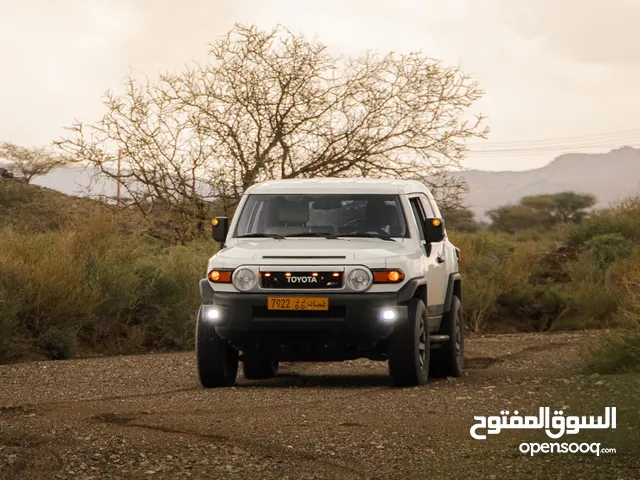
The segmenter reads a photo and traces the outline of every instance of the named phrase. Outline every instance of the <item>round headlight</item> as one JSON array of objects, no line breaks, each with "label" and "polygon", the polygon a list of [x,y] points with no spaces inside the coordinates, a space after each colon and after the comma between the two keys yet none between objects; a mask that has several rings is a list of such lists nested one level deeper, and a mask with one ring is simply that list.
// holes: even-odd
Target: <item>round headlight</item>
[{"label": "round headlight", "polygon": [[366,270],[359,268],[353,270],[348,274],[347,279],[347,283],[350,289],[360,292],[365,290],[371,285],[372,281],[372,277],[370,273]]},{"label": "round headlight", "polygon": [[249,269],[245,268],[241,268],[234,273],[233,278],[233,284],[238,290],[245,291],[251,290],[256,284],[256,274]]}]

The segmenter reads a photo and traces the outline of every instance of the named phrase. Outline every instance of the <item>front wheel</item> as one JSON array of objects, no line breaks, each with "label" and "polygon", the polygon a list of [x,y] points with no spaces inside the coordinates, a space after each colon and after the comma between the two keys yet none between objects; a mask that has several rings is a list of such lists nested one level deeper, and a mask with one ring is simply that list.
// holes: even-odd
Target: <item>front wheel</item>
[{"label": "front wheel", "polygon": [[443,316],[441,332],[449,336],[449,340],[438,348],[432,350],[431,359],[430,371],[429,375],[433,377],[459,377],[463,375],[464,352],[464,323],[462,303],[457,296],[453,296],[450,311]]},{"label": "front wheel", "polygon": [[204,388],[226,387],[234,385],[237,378],[239,358],[239,352],[230,345],[227,341],[223,339],[216,333],[214,324],[209,321],[202,319],[199,311],[198,315],[196,333],[196,356],[199,379],[201,384]]},{"label": "front wheel", "polygon": [[421,299],[411,299],[408,308],[408,317],[405,322],[399,324],[389,338],[388,351],[388,362],[390,375],[395,386],[413,386],[426,384],[428,376],[430,353],[430,337],[428,327],[427,309]]}]

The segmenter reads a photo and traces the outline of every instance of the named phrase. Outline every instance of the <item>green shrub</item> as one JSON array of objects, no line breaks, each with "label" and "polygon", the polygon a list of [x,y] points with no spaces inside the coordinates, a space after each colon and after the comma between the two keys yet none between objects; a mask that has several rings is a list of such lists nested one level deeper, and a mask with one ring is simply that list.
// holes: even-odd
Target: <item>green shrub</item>
[{"label": "green shrub", "polygon": [[71,357],[74,343],[73,334],[71,331],[65,331],[55,327],[50,327],[40,334],[35,340],[35,342],[41,354],[52,360],[57,360],[68,359]]},{"label": "green shrub", "polygon": [[598,328],[616,325],[618,311],[626,305],[626,295],[618,281],[632,262],[633,241],[619,233],[592,235],[579,247],[566,247],[558,241],[559,230],[543,234],[514,235],[482,233],[478,234],[451,234],[452,241],[462,250],[461,268],[464,278],[464,305],[467,324],[472,331],[542,331],[556,329]]},{"label": "green shrub", "polygon": [[542,284],[534,284],[528,283],[515,285],[497,299],[502,315],[507,318],[515,319],[515,324],[519,324],[521,330],[524,329],[538,331],[546,331],[557,327],[559,321],[567,315],[572,307],[574,301],[564,290],[563,286],[553,282],[549,282]]},{"label": "green shrub", "polygon": [[[636,315],[635,323],[604,333],[596,347],[590,350],[587,355],[585,371],[588,373],[594,373],[609,374],[635,372],[640,374],[640,324]],[[635,314],[640,315],[640,312]]]},{"label": "green shrub", "polygon": [[568,238],[567,239],[568,244],[574,246],[586,244],[591,239],[598,236],[604,236],[614,234],[618,234],[627,239],[636,243],[640,243],[640,197],[626,200],[616,207],[596,213],[584,220],[581,224],[570,227],[567,231]]},{"label": "green shrub", "polygon": [[602,270],[605,270],[614,262],[627,258],[631,255],[634,245],[633,241],[616,232],[593,237],[585,242],[585,248],[584,255],[590,256]]},{"label": "green shrub", "polygon": [[597,345],[586,354],[586,370],[590,373],[596,372],[606,374],[611,373],[640,372],[640,251],[636,250],[631,263],[627,267],[627,271],[620,280],[623,290],[627,296],[627,301],[617,314],[618,328],[602,335]]},{"label": "green shrub", "polygon": [[143,237],[122,236],[113,221],[99,219],[87,222],[81,227],[54,232],[29,234],[0,229],[0,313],[0,360],[10,360],[35,354],[51,358],[68,358],[75,352],[94,351],[112,353],[122,353],[190,347],[193,337],[193,318],[199,302],[198,281],[204,276],[207,259],[213,252],[213,242],[204,241],[181,247],[164,247]]},{"label": "green shrub", "polygon": [[632,264],[631,257],[633,253],[633,242],[618,233],[593,236],[585,242],[583,251],[579,254],[576,260],[568,266],[572,282],[567,286],[567,290],[574,300],[573,317],[580,320],[580,325],[584,328],[596,328],[615,324],[616,314],[625,302],[625,292],[620,289],[619,280],[627,268]]},{"label": "green shrub", "polygon": [[464,300],[463,305],[467,324],[471,330],[477,333],[492,329],[498,329],[504,319],[499,300],[513,290],[527,285],[534,261],[534,246],[525,244],[517,245],[513,237],[506,234],[481,233],[475,234],[458,234],[452,235],[452,241],[461,251],[460,269],[464,277]]}]

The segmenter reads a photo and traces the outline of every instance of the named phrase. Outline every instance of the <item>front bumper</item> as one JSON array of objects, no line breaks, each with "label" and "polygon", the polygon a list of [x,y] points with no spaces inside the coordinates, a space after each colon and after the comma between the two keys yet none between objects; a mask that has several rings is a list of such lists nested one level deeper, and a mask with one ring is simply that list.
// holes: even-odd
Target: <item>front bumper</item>
[{"label": "front bumper", "polygon": [[[417,287],[415,281],[409,281],[400,291],[391,293],[336,293],[326,292],[309,294],[283,293],[238,293],[214,292],[212,304],[217,311],[215,321],[217,333],[237,348],[244,351],[278,349],[280,359],[288,358],[297,359],[305,356],[301,353],[297,355],[290,352],[314,349],[351,349],[357,352],[369,350],[388,337],[399,323],[406,321],[408,300],[412,297]],[[276,311],[267,309],[267,296],[295,296],[328,297],[330,308],[326,311]],[[385,321],[382,317],[382,312],[387,309],[393,310],[397,316],[391,321]],[[290,353],[284,355],[283,349]],[[336,356],[344,357],[344,353]]]}]

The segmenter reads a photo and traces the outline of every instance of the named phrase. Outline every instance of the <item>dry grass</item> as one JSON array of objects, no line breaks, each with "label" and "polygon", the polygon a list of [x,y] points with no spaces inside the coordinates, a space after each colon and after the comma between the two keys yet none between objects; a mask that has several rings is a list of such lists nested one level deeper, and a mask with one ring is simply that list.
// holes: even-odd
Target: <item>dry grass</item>
[{"label": "dry grass", "polygon": [[193,316],[199,302],[198,281],[205,274],[206,262],[213,249],[213,243],[204,241],[186,247],[162,246],[146,238],[121,235],[114,223],[101,219],[94,219],[79,226],[48,233],[20,233],[5,229],[0,231],[0,308],[0,359],[7,360],[40,354],[50,358],[67,358],[75,352],[131,353],[159,349],[178,349],[190,346],[193,332]]},{"label": "dry grass", "polygon": [[619,289],[624,295],[624,303],[616,314],[617,328],[604,334],[600,343],[587,354],[587,368],[588,372],[609,373],[640,372],[640,249],[636,249],[626,268],[626,272],[622,273],[617,282]]}]

